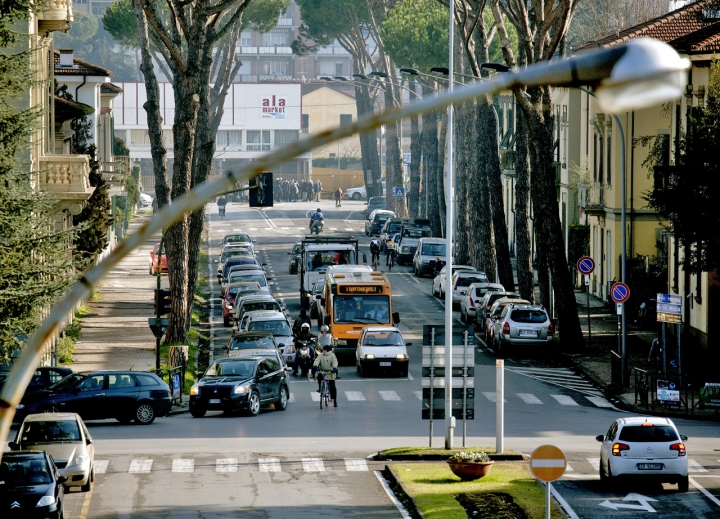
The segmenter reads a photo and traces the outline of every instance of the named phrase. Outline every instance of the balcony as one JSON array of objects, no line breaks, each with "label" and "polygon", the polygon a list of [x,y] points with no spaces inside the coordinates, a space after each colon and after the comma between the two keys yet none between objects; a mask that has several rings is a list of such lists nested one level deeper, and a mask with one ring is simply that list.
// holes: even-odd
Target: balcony
[{"label": "balcony", "polygon": [[89,177],[90,169],[88,155],[48,155],[39,158],[39,188],[52,194],[58,199],[57,210],[67,209],[72,215],[79,215],[87,200],[96,189],[90,185]]},{"label": "balcony", "polygon": [[601,215],[605,213],[604,193],[607,186],[597,182],[593,182],[588,185],[586,189],[585,212],[591,215]]},{"label": "balcony", "polygon": [[46,5],[39,9],[37,13],[37,17],[39,22],[39,28],[43,31],[51,32],[52,31],[65,31],[70,28],[69,23],[73,21],[72,0],[49,0]]}]

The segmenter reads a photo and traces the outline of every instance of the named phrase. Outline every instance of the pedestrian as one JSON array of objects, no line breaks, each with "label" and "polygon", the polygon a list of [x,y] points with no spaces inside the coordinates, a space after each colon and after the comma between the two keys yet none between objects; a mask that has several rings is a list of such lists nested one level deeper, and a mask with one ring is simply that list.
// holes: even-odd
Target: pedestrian
[{"label": "pedestrian", "polygon": [[339,186],[336,190],[334,195],[336,204],[336,208],[337,208],[341,207],[341,203],[343,196],[343,192],[342,190]]},{"label": "pedestrian", "polygon": [[320,202],[320,197],[322,188],[321,184],[319,180],[316,180],[314,184],[314,188],[315,200],[316,202]]}]

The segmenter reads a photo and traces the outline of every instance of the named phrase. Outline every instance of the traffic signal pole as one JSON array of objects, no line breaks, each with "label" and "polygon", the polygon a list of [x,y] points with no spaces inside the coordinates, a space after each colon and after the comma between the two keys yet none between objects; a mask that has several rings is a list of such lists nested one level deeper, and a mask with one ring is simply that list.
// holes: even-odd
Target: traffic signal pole
[{"label": "traffic signal pole", "polygon": [[[161,288],[162,260],[164,241],[164,231],[161,235],[160,245],[158,249],[157,260],[158,265],[157,268],[157,287],[155,300],[156,320],[156,326],[160,326],[161,318],[160,314],[161,310],[160,292]],[[159,333],[155,333],[156,337],[156,370],[160,370],[160,345],[162,334]]]}]

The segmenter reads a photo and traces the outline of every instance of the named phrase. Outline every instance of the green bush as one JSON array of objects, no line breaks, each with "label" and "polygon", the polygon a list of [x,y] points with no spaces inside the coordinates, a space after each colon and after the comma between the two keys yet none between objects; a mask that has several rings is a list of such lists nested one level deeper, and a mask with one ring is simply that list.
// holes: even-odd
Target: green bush
[{"label": "green bush", "polygon": [[72,355],[75,351],[75,340],[68,336],[64,336],[57,339],[57,359],[59,364],[63,364],[65,365],[73,363],[73,359]]}]

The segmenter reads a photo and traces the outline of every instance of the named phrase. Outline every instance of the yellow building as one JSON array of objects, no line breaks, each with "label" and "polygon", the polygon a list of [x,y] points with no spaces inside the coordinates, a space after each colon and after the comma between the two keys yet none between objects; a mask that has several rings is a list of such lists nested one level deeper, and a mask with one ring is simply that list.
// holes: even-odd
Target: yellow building
[{"label": "yellow building", "polygon": [[[354,86],[337,83],[330,83],[325,81],[317,82],[312,81],[303,85],[302,105],[303,133],[311,135],[335,128],[339,125],[349,124],[357,120],[357,112],[354,94]],[[350,137],[320,148],[312,150],[313,158],[361,157],[359,136],[355,135]]]}]

